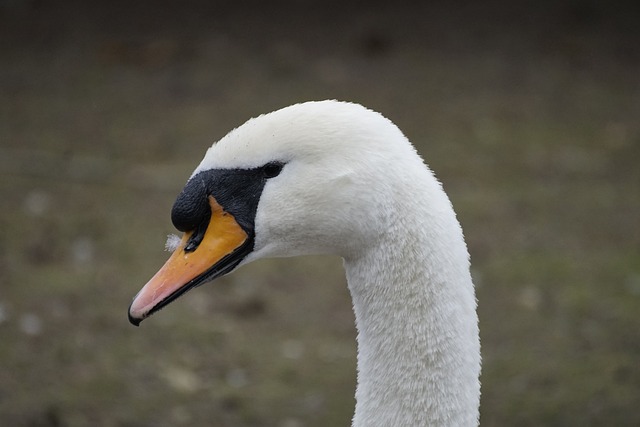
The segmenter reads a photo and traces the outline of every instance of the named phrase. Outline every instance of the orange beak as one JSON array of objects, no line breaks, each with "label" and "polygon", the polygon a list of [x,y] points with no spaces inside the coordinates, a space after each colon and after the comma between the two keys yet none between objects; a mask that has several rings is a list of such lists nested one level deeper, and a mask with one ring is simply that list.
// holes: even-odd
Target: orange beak
[{"label": "orange beak", "polygon": [[244,257],[252,248],[251,240],[245,230],[238,224],[233,216],[225,211],[212,196],[208,196],[211,209],[211,216],[209,224],[202,240],[195,250],[187,252],[185,248],[194,232],[188,232],[184,234],[178,247],[163,266],[136,295],[129,309],[129,321],[137,326],[142,320],[165,306],[189,290],[215,278],[230,272]]}]

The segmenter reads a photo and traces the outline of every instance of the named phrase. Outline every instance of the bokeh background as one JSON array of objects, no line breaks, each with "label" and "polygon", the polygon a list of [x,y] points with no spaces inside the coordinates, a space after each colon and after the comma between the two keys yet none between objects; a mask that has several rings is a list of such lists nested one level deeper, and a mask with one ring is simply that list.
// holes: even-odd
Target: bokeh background
[{"label": "bokeh background", "polygon": [[481,419],[484,426],[640,426],[640,11],[636,3],[584,1],[490,1],[362,2],[294,0],[273,2],[1,0],[0,5],[0,406],[1,426],[348,426],[354,406],[356,348],[353,316],[339,258],[313,257],[258,262],[189,294],[137,328],[127,323],[126,310],[132,297],[168,256],[162,249],[167,234],[173,232],[169,216],[171,204],[208,146],[250,117],[304,100],[334,98],[358,102],[385,114],[405,132],[443,182],[466,232],[477,288],[484,360]]}]

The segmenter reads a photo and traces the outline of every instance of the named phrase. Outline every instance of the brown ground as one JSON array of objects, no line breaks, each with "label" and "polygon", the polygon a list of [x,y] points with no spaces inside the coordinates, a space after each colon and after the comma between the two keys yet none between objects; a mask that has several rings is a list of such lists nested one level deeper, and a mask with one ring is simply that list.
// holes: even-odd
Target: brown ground
[{"label": "brown ground", "polygon": [[482,422],[485,426],[640,425],[640,75],[640,10],[630,5],[603,6],[596,2],[447,2],[401,5],[396,2],[266,2],[221,6],[209,1],[59,2],[8,0],[0,3],[0,310],[0,426],[347,426],[354,408],[355,352],[353,317],[339,259],[317,257],[259,262],[191,293],[136,329],[127,324],[126,309],[132,297],[168,256],[161,250],[171,227],[168,213],[174,198],[210,143],[252,116],[303,100],[335,98],[359,102],[384,113],[402,128],[442,180],[458,212],[469,243],[478,293],[484,356]]}]

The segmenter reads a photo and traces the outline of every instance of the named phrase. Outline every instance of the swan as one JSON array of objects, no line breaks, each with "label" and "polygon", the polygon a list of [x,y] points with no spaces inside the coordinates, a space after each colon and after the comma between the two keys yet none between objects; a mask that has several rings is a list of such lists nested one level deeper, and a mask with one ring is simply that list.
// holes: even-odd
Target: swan
[{"label": "swan", "polygon": [[329,100],[297,104],[251,119],[212,145],[178,196],[170,216],[175,227],[183,234],[167,262],[136,295],[128,310],[129,321],[136,325],[186,292],[259,258],[333,253],[342,257],[355,315],[358,345],[356,403],[352,426],[472,426],[478,424],[480,389],[480,348],[476,302],[467,248],[453,208],[441,185],[402,132],[387,118],[358,104]]}]

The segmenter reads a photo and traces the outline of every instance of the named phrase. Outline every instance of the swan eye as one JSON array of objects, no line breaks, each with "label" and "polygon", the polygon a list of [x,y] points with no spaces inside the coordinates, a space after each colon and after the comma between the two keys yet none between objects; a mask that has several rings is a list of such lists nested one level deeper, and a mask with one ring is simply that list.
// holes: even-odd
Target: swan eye
[{"label": "swan eye", "polygon": [[272,178],[280,174],[284,166],[284,164],[277,162],[267,163],[263,168],[263,172],[265,177],[268,178]]}]

